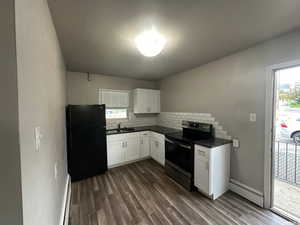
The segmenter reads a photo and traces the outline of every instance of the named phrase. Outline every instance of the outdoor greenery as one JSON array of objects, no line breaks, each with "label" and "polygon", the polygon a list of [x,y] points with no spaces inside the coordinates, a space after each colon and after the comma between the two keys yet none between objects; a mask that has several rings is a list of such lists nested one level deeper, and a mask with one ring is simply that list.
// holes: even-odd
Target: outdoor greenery
[{"label": "outdoor greenery", "polygon": [[286,104],[293,108],[300,108],[300,89],[296,88],[298,89],[289,89],[288,91],[286,90],[280,90],[279,93],[279,100],[288,103]]}]

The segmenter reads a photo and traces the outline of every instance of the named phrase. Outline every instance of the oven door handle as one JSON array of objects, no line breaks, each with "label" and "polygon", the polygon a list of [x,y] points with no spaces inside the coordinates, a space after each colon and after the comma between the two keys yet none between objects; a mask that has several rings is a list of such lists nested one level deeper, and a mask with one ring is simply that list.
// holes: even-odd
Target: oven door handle
[{"label": "oven door handle", "polygon": [[176,142],[172,141],[167,138],[165,138],[165,141],[169,142],[169,143],[178,145],[183,148],[191,150],[189,149],[193,149],[191,148],[193,147],[186,145]]},{"label": "oven door handle", "polygon": [[179,146],[183,148],[188,149],[190,150],[191,148],[191,146],[185,145],[184,144],[180,144],[178,143]]},{"label": "oven door handle", "polygon": [[165,138],[165,142],[166,141],[172,144],[176,144],[175,143],[167,138]]}]

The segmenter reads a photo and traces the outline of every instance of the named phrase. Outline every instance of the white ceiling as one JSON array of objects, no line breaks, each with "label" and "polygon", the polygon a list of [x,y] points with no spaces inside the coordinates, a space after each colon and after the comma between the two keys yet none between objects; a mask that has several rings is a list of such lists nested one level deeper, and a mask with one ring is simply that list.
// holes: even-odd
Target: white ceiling
[{"label": "white ceiling", "polygon": [[[82,72],[89,72],[101,74],[131,77],[142,79],[154,80],[199,66],[216,59],[290,31],[294,30],[300,26],[300,0],[294,0],[121,0],[117,1],[109,0],[48,0],[68,70]],[[161,54],[153,58],[146,58],[139,53],[133,42],[136,35],[146,29],[150,28],[153,24],[167,39],[167,44]]]}]

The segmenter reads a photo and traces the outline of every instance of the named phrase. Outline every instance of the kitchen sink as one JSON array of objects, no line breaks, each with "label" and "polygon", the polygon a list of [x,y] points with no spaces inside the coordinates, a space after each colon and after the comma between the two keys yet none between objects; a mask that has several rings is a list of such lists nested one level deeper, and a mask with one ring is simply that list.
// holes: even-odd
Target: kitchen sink
[{"label": "kitchen sink", "polygon": [[133,128],[129,128],[123,127],[125,128],[117,129],[111,129],[106,131],[106,134],[109,134],[107,135],[112,134],[125,133],[133,131],[135,131],[135,129]]}]

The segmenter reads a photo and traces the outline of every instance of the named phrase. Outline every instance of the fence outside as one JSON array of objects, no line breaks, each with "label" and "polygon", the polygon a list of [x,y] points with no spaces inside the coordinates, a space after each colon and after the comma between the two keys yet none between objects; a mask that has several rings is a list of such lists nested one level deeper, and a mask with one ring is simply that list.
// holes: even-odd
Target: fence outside
[{"label": "fence outside", "polygon": [[275,145],[275,157],[274,168],[275,178],[279,179],[280,180],[300,187],[300,146],[299,144],[295,144],[293,141],[289,140],[276,140]]}]

